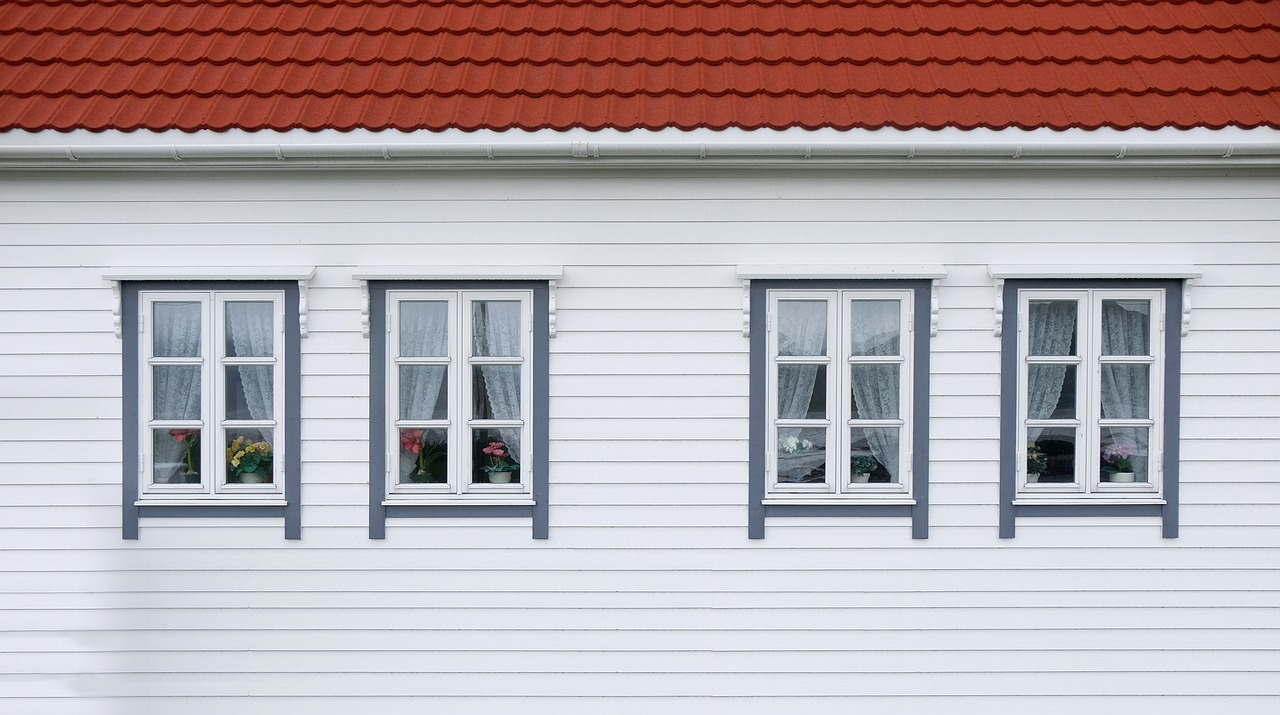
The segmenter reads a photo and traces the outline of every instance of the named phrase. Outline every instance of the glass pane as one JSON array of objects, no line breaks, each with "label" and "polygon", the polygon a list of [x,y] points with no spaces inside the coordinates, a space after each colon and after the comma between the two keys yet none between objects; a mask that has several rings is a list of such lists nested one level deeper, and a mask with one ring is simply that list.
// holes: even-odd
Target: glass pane
[{"label": "glass pane", "polygon": [[826,356],[827,301],[797,301],[787,300],[778,302],[778,356]]},{"label": "glass pane", "polygon": [[176,429],[158,428],[153,430],[153,483],[158,484],[200,484],[200,443],[201,431],[197,428],[180,428]]},{"label": "glass pane", "polygon": [[401,365],[399,369],[399,418],[403,420],[448,420],[448,392],[447,377],[448,367],[443,365]]},{"label": "glass pane", "polygon": [[1028,428],[1028,447],[1027,472],[1029,481],[1045,483],[1073,483],[1075,479],[1076,451],[1075,428],[1054,428]]},{"label": "glass pane", "polygon": [[521,369],[520,365],[474,365],[473,370],[473,415],[475,419],[520,420]]},{"label": "glass pane", "polygon": [[1034,364],[1028,366],[1028,381],[1027,390],[1028,418],[1033,419],[1074,419],[1076,415],[1076,365],[1056,365]]},{"label": "glass pane", "polygon": [[473,429],[473,465],[472,483],[486,483],[497,484],[520,483],[519,449],[521,433],[520,428],[482,429]]},{"label": "glass pane", "polygon": [[814,428],[779,428],[777,435],[777,474],[779,483],[826,483],[826,429],[819,427]]},{"label": "glass pane", "polygon": [[226,355],[231,358],[242,357],[269,357],[273,356],[274,338],[273,323],[274,319],[273,302],[257,302],[238,301],[225,303],[226,321]]},{"label": "glass pane", "polygon": [[1101,416],[1105,419],[1147,419],[1149,415],[1149,366],[1142,364],[1105,364],[1101,364]]},{"label": "glass pane", "polygon": [[269,365],[226,366],[226,420],[273,420],[273,367]]},{"label": "glass pane", "polygon": [[201,420],[201,367],[193,365],[161,365],[152,367],[153,377],[153,418],[157,420]]},{"label": "glass pane", "polygon": [[1101,450],[1100,461],[1101,481],[1106,482],[1122,483],[1135,482],[1145,483],[1149,481],[1149,436],[1147,427],[1120,427],[1112,428],[1102,427],[1101,432]]},{"label": "glass pane", "polygon": [[1028,353],[1035,356],[1064,356],[1077,354],[1076,326],[1078,301],[1029,301],[1029,320]]},{"label": "glass pane", "polygon": [[274,453],[271,429],[227,429],[226,436],[227,482],[233,484],[243,484],[274,483],[273,464]]},{"label": "glass pane", "polygon": [[400,445],[398,479],[399,483],[447,483],[448,457],[447,430],[434,429],[401,429],[399,433]]},{"label": "glass pane", "polygon": [[1150,355],[1151,304],[1150,300],[1103,300],[1102,305],[1102,355]]},{"label": "glass pane", "polygon": [[399,305],[400,356],[405,357],[448,357],[448,303],[443,301],[401,301]]},{"label": "glass pane", "polygon": [[881,427],[869,428],[855,427],[850,430],[850,482],[855,483],[900,483],[900,462],[899,429],[892,427]]},{"label": "glass pane", "polygon": [[899,417],[899,365],[863,364],[853,364],[851,368],[851,419],[895,419]]},{"label": "glass pane", "polygon": [[820,419],[825,417],[826,379],[826,365],[779,365],[778,390],[778,419]]},{"label": "glass pane", "polygon": [[851,303],[850,316],[852,343],[852,356],[881,356],[900,355],[900,301],[894,300],[873,301],[856,300]]},{"label": "glass pane", "polygon": [[521,303],[517,301],[474,301],[472,305],[473,319],[473,355],[479,357],[508,356],[519,356],[521,344],[520,313]]},{"label": "glass pane", "polygon": [[157,357],[199,357],[201,353],[201,329],[202,308],[199,302],[158,302],[153,304],[153,355]]}]

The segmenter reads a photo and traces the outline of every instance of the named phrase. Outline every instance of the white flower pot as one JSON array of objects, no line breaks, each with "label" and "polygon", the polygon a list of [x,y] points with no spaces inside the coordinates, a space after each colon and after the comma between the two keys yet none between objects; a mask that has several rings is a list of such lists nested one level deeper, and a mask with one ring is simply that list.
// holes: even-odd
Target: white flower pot
[{"label": "white flower pot", "polygon": [[249,484],[266,483],[269,479],[269,474],[262,472],[254,472],[250,473],[242,473],[240,476],[240,484]]},{"label": "white flower pot", "polygon": [[498,472],[489,472],[488,475],[490,484],[505,484],[511,482],[513,471],[500,471]]},{"label": "white flower pot", "polygon": [[1041,475],[1037,473],[1031,473],[1033,474],[1028,474],[1027,479],[1028,483],[1038,483],[1040,479]]},{"label": "white flower pot", "polygon": [[1110,477],[1110,482],[1135,482],[1135,472],[1113,472]]},{"label": "white flower pot", "polygon": [[851,475],[851,482],[856,483],[867,483],[870,477],[870,473],[857,473]]}]

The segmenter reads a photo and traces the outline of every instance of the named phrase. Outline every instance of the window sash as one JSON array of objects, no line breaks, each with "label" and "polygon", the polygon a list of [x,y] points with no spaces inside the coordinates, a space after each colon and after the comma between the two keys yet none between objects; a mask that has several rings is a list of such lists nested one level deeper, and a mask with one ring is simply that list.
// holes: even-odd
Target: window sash
[{"label": "window sash", "polygon": [[[386,493],[389,498],[404,498],[464,495],[499,498],[530,493],[532,488],[531,426],[532,422],[532,292],[527,290],[388,290],[387,295],[387,408]],[[435,358],[405,357],[401,355],[401,307],[409,301],[439,301],[448,304],[447,355]],[[519,482],[504,484],[474,483],[472,476],[481,464],[473,456],[472,429],[519,429],[521,436]],[[519,303],[519,356],[478,356],[473,354],[474,321],[471,306],[480,301],[503,301]],[[475,385],[472,377],[475,366],[508,365],[517,367],[520,384],[518,417],[510,419],[477,419],[471,414]],[[443,383],[447,396],[446,416],[442,419],[402,419],[400,365],[443,365],[448,371]],[[444,483],[401,483],[401,429],[444,429],[447,447]]]},{"label": "window sash", "polygon": [[[195,498],[270,498],[283,493],[286,450],[283,413],[284,357],[284,294],[279,291],[140,291],[139,296],[139,366],[140,494],[143,498],[172,497]],[[231,357],[226,352],[226,305],[237,302],[263,302],[271,304],[271,357]],[[164,429],[200,429],[199,484],[155,484],[156,459],[154,431]],[[227,432],[240,429],[267,429],[271,431],[273,478],[271,483],[242,484],[229,482],[227,472]],[[155,415],[156,390],[154,368],[167,365],[191,365],[200,367],[200,408],[198,420],[157,419]],[[198,357],[184,358],[155,356],[156,305],[174,302],[200,304],[200,349]],[[227,413],[228,385],[225,371],[241,366],[260,366],[269,368],[271,377],[271,412],[269,418],[232,420]]]},{"label": "window sash", "polygon": [[[1164,291],[1145,289],[1099,289],[1070,290],[1024,289],[1018,294],[1018,376],[1017,385],[1019,434],[1015,461],[1018,489],[1022,496],[1099,498],[1150,497],[1162,493],[1162,429],[1164,373],[1163,366]],[[1078,344],[1075,357],[1030,355],[1030,302],[1040,300],[1071,300],[1077,303],[1076,333]],[[1149,301],[1150,313],[1147,329],[1148,355],[1102,355],[1103,303],[1112,300]],[[1071,419],[1031,419],[1028,392],[1032,365],[1071,365],[1076,369],[1075,416]],[[1045,428],[1072,429],[1074,434],[1073,482],[1068,483],[1030,482],[1027,464],[1029,430]],[[1147,482],[1108,482],[1102,480],[1102,432],[1108,428],[1144,428],[1147,433]],[[1146,418],[1105,418],[1101,417],[1103,396],[1102,369],[1109,365],[1139,365],[1148,367]]]},{"label": "window sash", "polygon": [[[766,435],[766,486],[771,496],[800,498],[827,495],[836,498],[910,497],[912,488],[911,442],[914,338],[912,320],[914,291],[908,290],[830,290],[769,290],[768,295],[768,339],[769,368],[766,392],[769,426]],[[864,428],[895,428],[898,438],[896,483],[857,483],[851,480],[852,430]],[[779,303],[787,301],[821,301],[826,307],[826,348],[819,356],[780,355],[779,338],[781,334]],[[855,301],[897,301],[898,350],[896,355],[854,354],[851,318]],[[822,418],[782,418],[779,414],[780,389],[779,376],[782,366],[809,365],[826,367],[825,414]],[[852,416],[852,372],[855,366],[894,366],[898,371],[897,417],[882,418]],[[782,454],[798,451],[794,439],[783,445],[779,433],[783,430],[797,430],[797,440],[805,433],[798,430],[821,430],[826,446],[823,463],[824,481],[820,483],[780,482]]]}]

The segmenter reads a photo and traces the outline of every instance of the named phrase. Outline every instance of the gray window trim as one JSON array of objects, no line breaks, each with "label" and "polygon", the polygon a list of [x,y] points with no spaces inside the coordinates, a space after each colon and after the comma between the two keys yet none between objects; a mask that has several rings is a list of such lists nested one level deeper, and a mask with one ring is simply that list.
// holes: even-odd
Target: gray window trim
[{"label": "gray window trim", "polygon": [[[545,281],[505,280],[470,280],[450,281],[428,280],[369,280],[370,361],[369,504],[369,539],[385,539],[387,518],[451,518],[524,517],[532,520],[532,539],[547,539],[549,534],[548,476],[549,374],[549,284]],[[533,478],[530,485],[534,505],[489,505],[459,502],[455,505],[384,505],[386,490],[386,418],[387,292],[396,290],[529,290],[533,297],[533,351],[530,368],[532,378]]]},{"label": "gray window trim", "polygon": [[1091,504],[1082,499],[1081,503],[1052,505],[1014,504],[1017,495],[1016,458],[1018,435],[1017,413],[1018,330],[1005,328],[1001,337],[999,538],[1015,538],[1016,518],[1041,516],[1062,517],[1089,516],[1161,516],[1163,538],[1177,538],[1179,529],[1180,404],[1181,347],[1183,280],[1153,279],[1010,279],[1005,282],[1003,310],[1007,324],[1017,325],[1018,298],[1020,290],[1051,290],[1128,289],[1163,290],[1165,303],[1164,324],[1164,371],[1162,428],[1163,440],[1163,504]]},{"label": "gray window trim", "polygon": [[[928,539],[929,478],[929,396],[931,320],[930,312],[932,283],[928,280],[765,280],[752,280],[750,288],[749,427],[749,469],[748,538],[765,539],[765,527],[768,517],[910,517],[912,539]],[[766,504],[766,435],[768,427],[767,378],[769,367],[766,320],[769,290],[841,290],[913,290],[914,354],[912,421],[913,445],[913,505],[893,504],[851,504],[847,502],[815,505]]]},{"label": "gray window trim", "polygon": [[[121,281],[122,361],[122,538],[133,541],[139,538],[141,517],[202,518],[283,517],[286,540],[301,540],[301,448],[300,425],[301,384],[300,333],[296,328],[300,310],[298,281],[126,281]],[[284,332],[284,442],[286,449],[284,468],[284,505],[233,505],[203,504],[181,505],[138,505],[139,441],[140,398],[138,297],[141,291],[225,291],[229,290],[264,291],[281,291],[284,296],[284,315],[287,322]]]}]

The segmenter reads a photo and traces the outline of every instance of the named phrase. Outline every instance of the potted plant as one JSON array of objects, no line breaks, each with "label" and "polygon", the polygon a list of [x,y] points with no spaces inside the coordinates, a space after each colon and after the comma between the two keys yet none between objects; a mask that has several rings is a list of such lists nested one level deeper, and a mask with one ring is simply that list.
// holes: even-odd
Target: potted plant
[{"label": "potted plant", "polygon": [[413,466],[408,475],[408,480],[413,483],[442,483],[447,482],[446,466],[447,442],[427,439],[427,430],[419,429],[404,429],[400,434],[402,453],[415,454]]},{"label": "potted plant", "polygon": [[270,483],[272,479],[272,471],[273,449],[271,443],[264,441],[254,441],[242,435],[236,437],[227,449],[228,469],[228,482],[245,484],[258,483]]},{"label": "potted plant", "polygon": [[508,483],[512,480],[513,472],[518,471],[521,467],[512,457],[505,443],[500,441],[491,441],[481,452],[489,457],[490,463],[482,468],[487,475],[490,483],[495,484],[503,484]]},{"label": "potted plant", "polygon": [[1103,447],[1101,454],[1103,465],[1101,470],[1105,481],[1114,482],[1133,482],[1135,478],[1134,467],[1130,459],[1133,454],[1133,448],[1121,442],[1114,442]]},{"label": "potted plant", "polygon": [[1036,443],[1028,443],[1026,453],[1026,465],[1027,481],[1030,483],[1038,482],[1040,478],[1048,469],[1048,458]]},{"label": "potted plant", "polygon": [[189,429],[177,428],[168,431],[175,441],[185,446],[184,457],[185,471],[174,475],[179,483],[200,483],[200,454],[199,447],[200,429]]},{"label": "potted plant", "polygon": [[872,472],[879,466],[879,462],[874,457],[867,455],[852,455],[850,463],[851,482],[858,483],[865,483],[869,481]]}]

